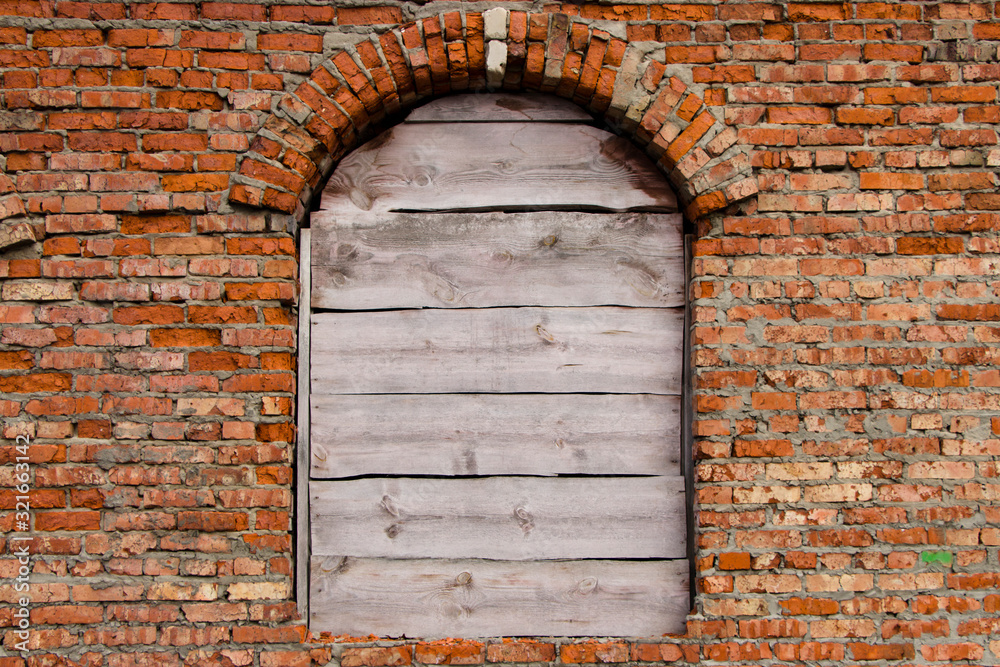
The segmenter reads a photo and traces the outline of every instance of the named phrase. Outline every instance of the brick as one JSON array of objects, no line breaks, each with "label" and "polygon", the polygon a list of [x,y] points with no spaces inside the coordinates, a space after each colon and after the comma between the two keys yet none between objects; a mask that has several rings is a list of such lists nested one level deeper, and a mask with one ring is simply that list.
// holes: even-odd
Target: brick
[{"label": "brick", "polygon": [[489,662],[513,662],[517,663],[538,662],[549,662],[555,659],[555,647],[551,643],[526,640],[515,640],[498,643],[490,643],[487,648],[487,658]]},{"label": "brick", "polygon": [[850,9],[847,3],[789,3],[788,8],[788,18],[792,21],[836,21],[850,18]]},{"label": "brick", "polygon": [[860,175],[860,185],[861,189],[872,189],[893,190],[908,189],[913,190],[922,189],[924,186],[924,178],[921,174],[907,173],[862,172]]},{"label": "brick", "polygon": [[560,661],[569,664],[594,663],[620,663],[629,661],[629,649],[626,643],[597,643],[565,644],[560,647]]},{"label": "brick", "polygon": [[249,524],[247,515],[243,513],[198,511],[187,511],[178,513],[177,524],[177,530],[195,530],[203,532],[214,532],[218,531],[229,532],[246,530]]},{"label": "brick", "polygon": [[204,601],[218,599],[218,584],[202,583],[195,584],[164,582],[151,584],[146,592],[147,599],[152,600]]},{"label": "brick", "polygon": [[[213,2],[201,5],[201,16],[205,19],[232,20],[261,22],[267,20],[267,7],[262,5],[221,2]],[[276,18],[274,20],[286,20]]]},{"label": "brick", "polygon": [[893,125],[895,122],[895,115],[890,109],[846,108],[837,109],[836,116],[836,122],[843,124],[886,125]]},{"label": "brick", "polygon": [[229,184],[229,174],[167,174],[160,179],[162,187],[166,192],[187,192],[218,191],[226,189]]},{"label": "brick", "polygon": [[37,512],[34,518],[34,530],[47,531],[80,530],[87,531],[100,530],[100,513],[88,511],[57,512],[53,511]]},{"label": "brick", "polygon": [[39,30],[33,34],[32,44],[35,48],[77,46],[95,46],[103,43],[103,36],[99,30]]},{"label": "brick", "polygon": [[940,142],[942,146],[951,147],[989,145],[997,144],[997,136],[994,130],[986,129],[979,130],[945,130],[941,132]]},{"label": "brick", "polygon": [[339,8],[336,13],[338,25],[373,25],[386,24],[395,25],[402,22],[401,10],[397,7],[389,6],[368,6],[366,7]]},{"label": "brick", "polygon": [[257,37],[257,44],[259,49],[264,50],[322,52],[322,40],[321,36],[298,33],[280,33],[278,34],[262,34]]},{"label": "brick", "polygon": [[923,58],[923,47],[918,45],[890,44],[880,43],[882,44],[866,44],[864,47],[864,60],[878,60],[901,61],[915,63],[919,63]]},{"label": "brick", "polygon": [[991,86],[952,86],[943,88],[935,87],[931,89],[931,101],[937,103],[941,102],[946,103],[984,103],[997,101],[997,91],[995,87]]},{"label": "brick", "polygon": [[215,94],[186,91],[158,91],[156,95],[156,106],[162,108],[173,108],[187,110],[198,110],[209,109],[217,111],[223,109],[223,100]]},{"label": "brick", "polygon": [[421,642],[414,647],[414,660],[423,664],[448,664],[455,665],[482,664],[485,660],[485,645],[481,642],[464,642],[441,644],[429,642]]}]

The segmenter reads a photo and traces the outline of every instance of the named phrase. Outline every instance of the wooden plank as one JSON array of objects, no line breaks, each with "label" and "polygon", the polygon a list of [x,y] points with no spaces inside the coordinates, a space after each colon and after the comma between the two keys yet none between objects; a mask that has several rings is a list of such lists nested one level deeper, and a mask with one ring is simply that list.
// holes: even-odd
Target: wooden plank
[{"label": "wooden plank", "polygon": [[405,121],[407,123],[436,122],[472,122],[555,121],[593,123],[594,119],[585,111],[568,100],[548,95],[529,93],[512,94],[508,93],[457,95],[436,99],[410,112]]},{"label": "wooden plank", "polygon": [[304,617],[308,612],[309,576],[308,571],[310,555],[309,550],[309,507],[308,500],[309,480],[306,472],[311,457],[310,452],[309,383],[311,286],[310,281],[311,244],[310,229],[303,227],[300,231],[300,259],[299,263],[300,295],[297,314],[298,318],[297,434],[296,443],[296,474],[295,483],[296,495],[294,515],[295,519],[295,563],[296,605],[300,616]]},{"label": "wooden plank", "polygon": [[515,308],[329,313],[313,314],[312,392],[325,394],[404,393],[619,393],[680,394],[683,314],[675,309],[597,307],[593,308]]},{"label": "wooden plank", "polygon": [[626,306],[679,307],[684,304],[682,215],[678,214],[621,213],[612,215],[569,212],[525,213],[375,214],[345,216],[322,211],[313,217],[314,307],[344,310],[427,307],[558,306],[622,305]]},{"label": "wooden plank", "polygon": [[500,477],[447,479],[378,478],[338,481],[312,481],[310,487],[313,555],[343,555],[398,558],[484,558],[514,560],[573,558],[683,558],[686,554],[683,477],[579,478]]},{"label": "wooden plank", "polygon": [[450,394],[428,395],[312,395],[312,425],[311,476],[317,478],[339,478],[370,474],[389,475],[544,475],[567,474],[608,475],[680,475],[680,398],[676,396],[631,395]]},{"label": "wooden plank", "polygon": [[344,158],[330,179],[322,196],[321,209],[339,212],[409,210],[433,211],[452,210],[507,210],[575,208],[619,211],[638,209],[677,212],[677,201],[669,185],[650,160],[627,140],[591,126],[551,123],[399,124]]},{"label": "wooden plank", "polygon": [[354,636],[409,637],[587,636],[601,635],[641,637],[684,632],[689,603],[687,564],[683,561],[640,561],[510,562],[486,560],[377,560],[337,557],[313,557],[311,629]]}]

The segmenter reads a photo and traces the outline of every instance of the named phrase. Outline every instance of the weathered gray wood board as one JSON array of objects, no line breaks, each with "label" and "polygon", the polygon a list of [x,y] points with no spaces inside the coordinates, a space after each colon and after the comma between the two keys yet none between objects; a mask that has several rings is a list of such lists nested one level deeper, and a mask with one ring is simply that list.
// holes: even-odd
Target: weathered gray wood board
[{"label": "weathered gray wood board", "polygon": [[596,307],[592,308],[517,308],[330,313],[313,314],[312,392],[317,393],[574,393],[578,392],[680,394],[683,313],[675,309]]},{"label": "weathered gray wood board", "polygon": [[313,481],[310,491],[313,554],[400,558],[483,558],[513,560],[579,558],[683,558],[686,553],[683,477],[656,476],[596,480],[585,478],[496,477],[449,479],[382,478],[333,481]]},{"label": "weathered gray wood board", "polygon": [[555,211],[544,215],[491,213],[339,215],[324,211],[313,217],[313,302],[316,309],[361,310],[379,308],[620,305],[624,306],[679,307],[684,304],[681,214],[624,213],[615,215]]},{"label": "weathered gray wood board", "polygon": [[400,124],[343,159],[326,186],[320,208],[339,213],[365,211],[418,210],[423,211],[569,208],[620,211],[638,208],[676,213],[678,204],[668,184],[642,152],[626,140],[594,127],[553,123]]},{"label": "weathered gray wood board", "polygon": [[300,261],[299,268],[301,276],[298,321],[298,368],[296,406],[298,425],[296,436],[295,467],[298,472],[295,482],[295,531],[298,537],[295,544],[295,578],[297,610],[302,617],[308,613],[308,591],[309,553],[308,542],[305,538],[309,533],[308,476],[302,473],[309,467],[311,445],[309,410],[310,388],[309,384],[310,334],[311,325],[307,318],[311,308],[311,269],[311,230],[307,228],[300,231]]},{"label": "weathered gray wood board", "polygon": [[311,625],[337,634],[424,637],[484,637],[542,635],[585,635],[646,636],[683,632],[689,607],[687,561],[643,561],[501,562],[485,560],[405,560],[312,557],[312,592]]},{"label": "weathered gray wood board", "polygon": [[568,100],[539,94],[500,94],[489,95],[460,95],[440,98],[411,112],[406,118],[405,123],[438,122],[467,122],[558,121],[582,123],[590,123],[594,120],[588,113]]},{"label": "weathered gray wood board", "polygon": [[634,395],[483,394],[387,395],[311,395],[311,475],[315,478],[336,478],[367,475],[545,475],[568,474],[603,475],[679,475],[680,398],[676,396]]}]

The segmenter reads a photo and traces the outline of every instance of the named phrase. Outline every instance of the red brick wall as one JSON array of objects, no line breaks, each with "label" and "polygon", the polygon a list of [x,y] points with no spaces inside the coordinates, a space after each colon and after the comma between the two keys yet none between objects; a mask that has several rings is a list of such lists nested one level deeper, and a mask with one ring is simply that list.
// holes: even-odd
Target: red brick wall
[{"label": "red brick wall", "polygon": [[[892,664],[992,663],[1000,659],[998,586],[1000,409],[997,147],[1000,11],[995,2],[703,2],[643,5],[554,5],[509,16],[505,88],[548,91],[577,101],[649,151],[678,188],[698,231],[694,281],[699,593],[687,635],[660,640],[376,642],[372,638],[309,637],[291,595],[296,296],[296,232],[310,197],[345,152],[424,98],[480,87],[485,77],[483,19],[476,11],[440,13],[435,3],[349,7],[284,2],[85,2],[0,0],[0,149],[6,176],[0,175],[0,415],[3,425],[0,476],[2,666],[324,665],[475,664],[485,662],[597,662],[769,664],[811,661]],[[17,649],[17,537],[29,537],[31,594],[29,651]],[[29,435],[30,527],[20,531],[16,514],[18,434]],[[373,28],[378,39],[343,49]]]}]

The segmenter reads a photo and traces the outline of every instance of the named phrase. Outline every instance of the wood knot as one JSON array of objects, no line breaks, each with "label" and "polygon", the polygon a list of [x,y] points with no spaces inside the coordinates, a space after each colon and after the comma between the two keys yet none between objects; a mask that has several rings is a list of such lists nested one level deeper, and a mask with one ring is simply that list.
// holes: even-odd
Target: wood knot
[{"label": "wood knot", "polygon": [[359,189],[355,188],[349,192],[349,198],[353,204],[359,208],[359,209],[367,211],[372,209],[374,199],[365,192]]},{"label": "wood knot", "polygon": [[589,577],[580,581],[577,586],[577,591],[582,594],[586,595],[592,593],[597,587],[598,581],[596,577]]},{"label": "wood knot", "polygon": [[380,504],[381,507],[392,516],[399,517],[400,513],[395,501],[390,495],[387,494],[382,497]]},{"label": "wood knot", "polygon": [[508,264],[508,265],[514,262],[515,256],[514,252],[508,249],[504,249],[502,250],[494,251],[490,253],[491,258],[499,263]]},{"label": "wood knot", "polygon": [[457,584],[462,585],[468,585],[472,580],[472,576],[471,572],[465,571],[459,573],[456,579]]},{"label": "wood knot", "polygon": [[434,298],[447,303],[451,303],[457,301],[458,295],[454,287],[442,279],[438,284],[432,287],[431,293]]},{"label": "wood knot", "polygon": [[418,168],[415,173],[411,176],[410,181],[413,184],[418,187],[427,187],[433,185],[435,173],[433,169],[424,167],[425,168]]},{"label": "wood knot", "polygon": [[385,533],[390,539],[394,539],[402,530],[401,524],[397,523],[393,523],[385,529]]},{"label": "wood knot", "polygon": [[527,536],[534,529],[533,516],[524,506],[519,506],[514,509],[513,515],[524,535]]},{"label": "wood knot", "polygon": [[330,573],[337,574],[345,572],[349,569],[349,560],[347,556],[329,556],[325,558],[320,566],[320,570],[325,573]]},{"label": "wood knot", "polygon": [[536,334],[544,341],[550,343],[554,343],[556,339],[555,339],[553,335],[549,332],[540,324],[535,326]]}]

